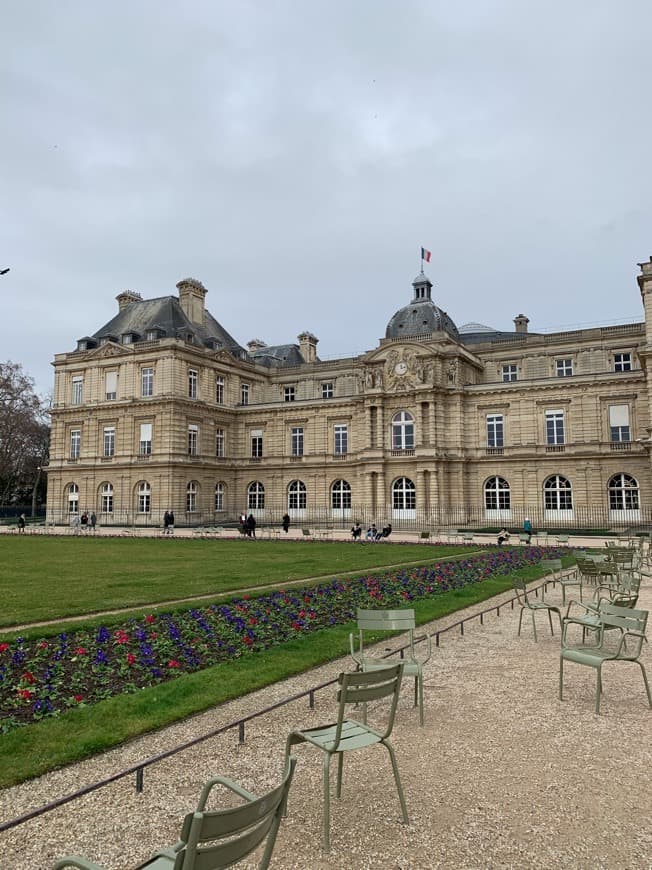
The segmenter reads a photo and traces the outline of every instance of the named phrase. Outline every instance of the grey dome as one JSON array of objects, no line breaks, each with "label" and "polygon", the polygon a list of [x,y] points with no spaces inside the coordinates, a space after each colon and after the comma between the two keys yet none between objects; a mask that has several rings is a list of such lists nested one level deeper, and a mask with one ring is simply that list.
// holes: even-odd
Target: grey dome
[{"label": "grey dome", "polygon": [[457,327],[449,315],[432,302],[431,297],[432,284],[422,271],[413,282],[414,296],[410,304],[397,311],[388,322],[385,337],[394,339],[439,331],[442,331],[459,341],[459,335]]}]

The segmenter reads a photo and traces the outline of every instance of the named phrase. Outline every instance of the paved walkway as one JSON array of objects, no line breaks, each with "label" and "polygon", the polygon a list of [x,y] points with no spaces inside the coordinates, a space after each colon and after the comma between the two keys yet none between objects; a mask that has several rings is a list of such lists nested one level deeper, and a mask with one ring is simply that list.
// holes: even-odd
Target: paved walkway
[{"label": "paved walkway", "polygon": [[[346,760],[342,801],[332,801],[332,852],[326,857],[320,851],[321,757],[307,746],[298,748],[299,761],[290,797],[290,814],[282,825],[272,866],[278,868],[394,868],[566,868],[648,870],[652,865],[652,803],[649,799],[649,777],[652,766],[652,723],[639,668],[628,665],[605,665],[603,715],[594,716],[595,673],[590,669],[567,665],[564,702],[557,700],[559,637],[550,637],[541,618],[538,644],[534,643],[528,622],[517,638],[518,611],[506,606],[501,613],[467,625],[464,634],[446,632],[426,668],[426,724],[420,729],[408,686],[402,693],[393,740],[405,788],[411,824],[402,826],[388,759],[380,749],[351,754]],[[280,774],[285,737],[289,729],[332,721],[335,707],[332,688],[319,693],[312,712],[304,699],[281,708],[247,726],[247,742],[239,747],[236,729],[185,752],[145,772],[145,792],[136,795],[132,779],[121,781],[3,835],[2,864],[12,870],[46,870],[63,852],[76,851],[118,870],[142,862],[155,847],[176,841],[182,815],[193,807],[203,781],[217,771],[232,776],[254,791],[269,788]],[[0,793],[0,817],[6,819],[326,679],[351,666],[343,659],[217,708],[88,761]],[[652,587],[649,581],[643,587],[639,606],[652,608]],[[458,614],[430,624],[431,632],[459,619]],[[652,655],[647,647],[643,659],[652,678]]]}]

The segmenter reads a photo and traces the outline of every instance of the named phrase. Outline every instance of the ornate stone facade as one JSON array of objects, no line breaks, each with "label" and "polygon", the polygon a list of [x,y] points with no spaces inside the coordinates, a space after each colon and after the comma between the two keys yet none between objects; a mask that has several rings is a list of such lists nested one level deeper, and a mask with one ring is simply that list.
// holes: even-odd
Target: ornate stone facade
[{"label": "ornate stone facade", "polygon": [[527,333],[527,316],[517,315],[514,332],[501,332],[476,324],[458,328],[431,300],[431,282],[422,274],[415,279],[413,301],[393,315],[378,347],[359,357],[320,361],[315,335],[304,331],[297,344],[269,347],[257,339],[243,349],[203,306],[207,290],[194,278],[178,282],[179,295],[144,301],[130,290],[118,295],[119,314],[95,334],[78,341],[77,350],[56,355],[47,517],[65,523],[75,511],[94,510],[101,522],[159,524],[164,510],[173,509],[178,523],[224,522],[252,510],[262,522],[277,522],[287,510],[296,521],[346,523],[351,519],[385,521],[416,526],[520,524],[526,514],[539,526],[640,524],[647,521],[652,485],[649,361],[652,357],[652,262],[642,264],[639,279],[645,314],[643,322],[551,334]]}]

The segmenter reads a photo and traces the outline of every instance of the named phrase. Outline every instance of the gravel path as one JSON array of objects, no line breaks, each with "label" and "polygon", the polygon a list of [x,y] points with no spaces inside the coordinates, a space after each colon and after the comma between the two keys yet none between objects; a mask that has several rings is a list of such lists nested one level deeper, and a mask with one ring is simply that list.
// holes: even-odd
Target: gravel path
[{"label": "gravel path", "polygon": [[[281,827],[272,866],[279,868],[518,868],[652,868],[652,805],[648,794],[652,759],[652,721],[639,668],[634,665],[605,665],[602,716],[594,716],[595,671],[567,664],[564,702],[557,700],[559,637],[547,635],[543,615],[539,616],[539,643],[534,643],[527,614],[521,638],[517,637],[518,610],[505,607],[500,614],[444,635],[425,671],[426,724],[419,729],[417,710],[411,706],[411,686],[403,689],[393,737],[410,816],[409,826],[400,824],[400,811],[387,755],[379,748],[346,756],[342,801],[332,801],[332,852],[321,855],[321,756],[314,748],[298,747],[299,762],[290,794],[289,814]],[[318,693],[312,712],[304,698],[248,725],[245,745],[238,745],[237,729],[212,739],[146,771],[144,792],[136,794],[133,779],[123,780],[2,835],[1,865],[8,870],[47,870],[63,853],[78,852],[115,870],[134,866],[156,848],[176,841],[182,816],[195,805],[201,785],[212,773],[225,773],[257,792],[273,786],[281,772],[285,738],[290,729],[333,721],[335,693],[330,688]],[[154,754],[351,668],[349,660],[342,659],[132,742],[116,750],[0,793],[0,818],[9,819]],[[652,608],[652,587],[648,581],[642,590],[639,607]],[[429,625],[432,632],[461,618],[458,613]],[[642,658],[652,680],[652,655],[647,647]],[[550,599],[560,600],[559,590],[550,590]]]}]

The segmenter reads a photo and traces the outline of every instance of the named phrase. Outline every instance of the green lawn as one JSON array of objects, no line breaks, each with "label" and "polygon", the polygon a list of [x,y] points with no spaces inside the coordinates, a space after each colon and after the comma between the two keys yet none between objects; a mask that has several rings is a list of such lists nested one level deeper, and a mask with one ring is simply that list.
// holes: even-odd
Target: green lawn
[{"label": "green lawn", "polygon": [[159,602],[270,584],[283,584],[289,580],[331,575],[417,561],[426,562],[449,554],[463,552],[464,548],[415,545],[365,545],[346,543],[270,542],[237,540],[143,539],[13,536],[0,538],[0,627],[91,613],[117,608],[154,604]]}]

